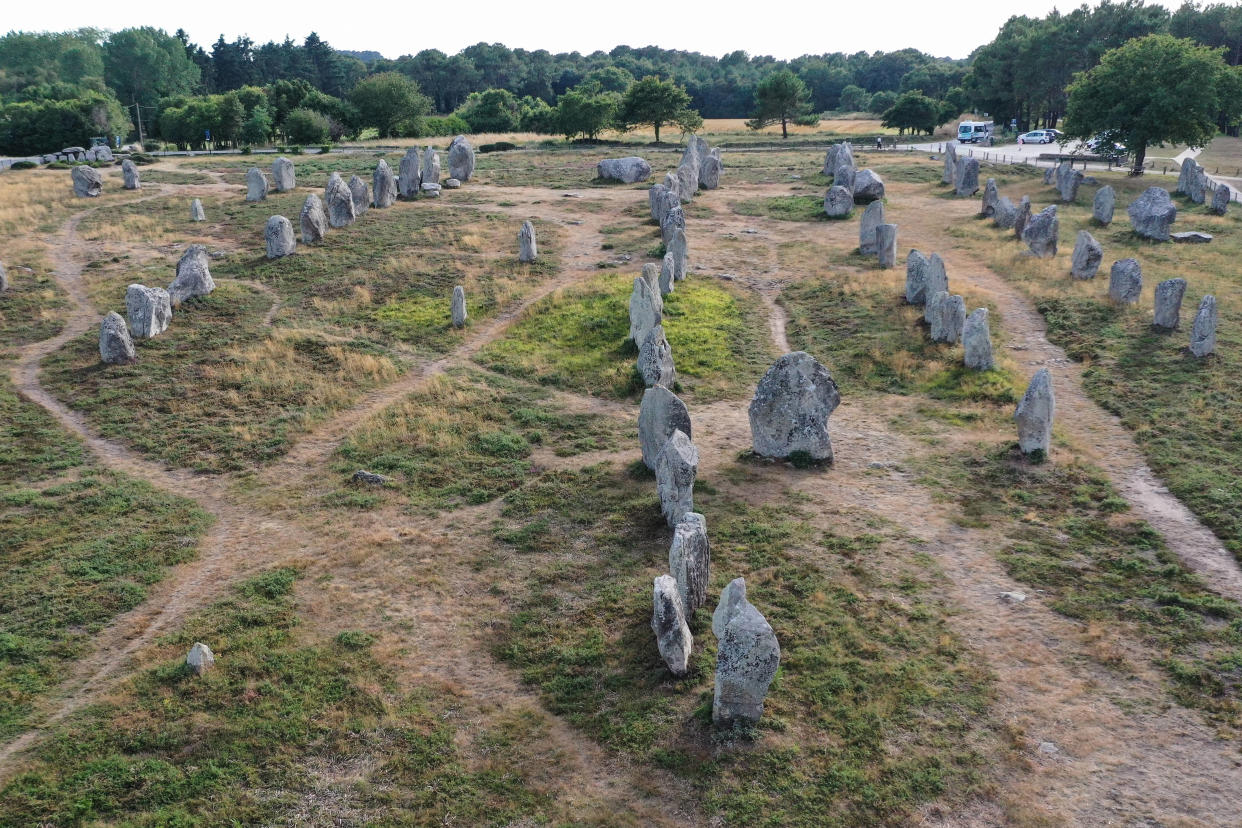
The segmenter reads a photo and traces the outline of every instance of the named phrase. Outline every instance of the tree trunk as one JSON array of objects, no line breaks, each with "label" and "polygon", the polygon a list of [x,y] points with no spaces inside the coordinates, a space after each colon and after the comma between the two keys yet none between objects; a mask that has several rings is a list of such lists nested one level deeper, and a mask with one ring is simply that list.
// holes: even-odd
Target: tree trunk
[{"label": "tree trunk", "polygon": [[1146,142],[1142,142],[1135,149],[1134,165],[1130,175],[1133,176],[1139,176],[1143,175],[1143,165],[1145,160],[1146,148]]},{"label": "tree trunk", "polygon": [[781,118],[782,134],[782,138],[787,140],[787,119],[784,117]]},{"label": "tree trunk", "polygon": [[657,121],[654,123],[655,139],[655,143],[658,145],[660,142],[660,129],[661,123]]}]

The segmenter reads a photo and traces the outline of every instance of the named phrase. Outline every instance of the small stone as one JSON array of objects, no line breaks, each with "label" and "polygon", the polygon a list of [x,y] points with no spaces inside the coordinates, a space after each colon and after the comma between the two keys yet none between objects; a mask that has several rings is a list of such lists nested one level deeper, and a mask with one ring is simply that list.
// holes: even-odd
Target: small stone
[{"label": "small stone", "polygon": [[858,203],[870,203],[885,198],[885,186],[881,177],[871,169],[865,168],[856,172],[853,184],[853,200]]},{"label": "small stone", "polygon": [[1135,258],[1127,258],[1115,262],[1110,270],[1109,299],[1120,304],[1132,304],[1138,302],[1142,289],[1141,267]]},{"label": "small stone", "polygon": [[680,677],[686,674],[692,649],[692,637],[686,621],[686,613],[678,593],[677,584],[672,576],[665,574],[654,579],[653,594],[653,615],[651,623],[661,657],[674,676]]},{"label": "small stone", "polygon": [[536,261],[537,257],[537,248],[534,225],[529,221],[524,221],[518,233],[519,251],[519,262],[528,263]]},{"label": "small stone", "polygon": [[137,190],[141,188],[139,170],[132,160],[126,158],[122,163],[123,185],[124,189],[131,190]]},{"label": "small stone", "polygon": [[396,179],[385,159],[380,159],[373,174],[372,201],[375,207],[381,209],[390,207],[396,200],[398,191]]},{"label": "small stone", "polygon": [[416,196],[419,190],[421,179],[420,155],[417,148],[412,147],[407,150],[399,164],[398,181],[398,193],[403,198],[412,198]]},{"label": "small stone", "polygon": [[322,202],[316,194],[312,193],[307,196],[300,214],[300,228],[303,243],[308,244],[320,242],[328,232],[328,218]]},{"label": "small stone", "polygon": [[1086,230],[1080,230],[1078,234],[1071,260],[1071,277],[1081,280],[1093,279],[1096,275],[1103,258],[1103,249],[1099,242]]},{"label": "small stone", "polygon": [[838,185],[834,185],[827,190],[824,201],[825,214],[830,218],[842,218],[847,216],[852,212],[854,205],[852,193],[844,187]]},{"label": "small stone", "polygon": [[189,669],[196,675],[201,676],[215,666],[214,654],[206,644],[197,641],[189,651],[186,658],[186,663]]},{"label": "small stone", "polygon": [[728,728],[739,724],[755,725],[761,717],[765,698],[780,663],[780,647],[771,626],[757,609],[747,602],[729,619],[719,640],[712,716],[715,726]]},{"label": "small stone", "polygon": [[692,437],[692,426],[687,407],[674,393],[665,386],[657,384],[647,388],[643,393],[638,420],[638,430],[643,462],[649,469],[655,470],[660,451],[674,432],[681,431],[688,437]]},{"label": "small stone", "polygon": [[433,146],[427,146],[423,154],[422,166],[420,180],[420,185],[435,184],[439,184],[441,169],[441,165],[438,153]]},{"label": "small stone", "polygon": [[196,198],[191,200],[190,215],[191,221],[205,221],[205,213],[200,199]]},{"label": "small stone", "polygon": [[467,318],[467,312],[464,286],[458,285],[453,288],[451,303],[451,311],[452,323],[455,328],[462,328],[466,324]]},{"label": "small stone", "polygon": [[629,304],[629,338],[636,343],[642,343],[652,328],[661,324],[663,303],[658,291],[653,291],[645,279],[640,276],[635,278]]},{"label": "small stone", "polygon": [[970,157],[962,157],[957,159],[957,166],[954,183],[955,193],[958,197],[971,197],[979,190],[978,184],[979,164],[977,159]]},{"label": "small stone", "polygon": [[1055,743],[1048,741],[1043,741],[1038,744],[1038,749],[1041,754],[1050,755],[1055,755],[1059,753],[1059,750]]},{"label": "small stone", "polygon": [[266,255],[268,259],[275,259],[290,255],[295,251],[296,243],[292,226],[290,222],[286,217],[277,215],[269,218],[265,228]]},{"label": "small stone", "polygon": [[354,207],[353,193],[342,179],[338,172],[333,172],[329,177],[325,190],[324,200],[328,216],[330,227],[339,228],[351,225],[356,219],[357,214]]},{"label": "small stone", "polygon": [[992,216],[994,226],[1001,229],[1011,229],[1015,224],[1019,213],[1019,209],[1007,196],[1001,196],[997,201],[994,207]]},{"label": "small stone", "polygon": [[99,343],[99,350],[102,361],[107,364],[129,364],[137,361],[136,351],[125,321],[117,312],[111,312],[103,318],[100,326]]},{"label": "small stone", "polygon": [[889,223],[877,225],[875,232],[876,242],[876,251],[879,267],[883,269],[890,269],[895,267],[897,258],[897,237],[898,225]]},{"label": "small stone", "polygon": [[1051,434],[1055,410],[1055,398],[1052,387],[1050,374],[1047,368],[1042,368],[1036,372],[1018,405],[1015,414],[1018,427],[1019,445],[1021,452],[1028,455],[1036,451],[1042,451],[1045,455],[1050,451]]},{"label": "small stone", "polygon": [[71,171],[71,178],[75,196],[80,197],[98,197],[102,191],[103,182],[100,173],[94,168],[87,166],[74,166]]},{"label": "small stone", "polygon": [[966,319],[966,312],[964,300],[960,295],[950,295],[942,291],[932,298],[933,308],[930,337],[935,342],[954,344],[961,340]]},{"label": "small stone", "polygon": [[451,189],[453,190],[461,188],[461,181],[455,178],[447,178],[442,183],[442,187],[445,189]]},{"label": "small stone", "polygon": [[475,167],[475,153],[469,140],[463,135],[458,135],[451,142],[448,149],[449,172],[452,179],[461,182],[469,181],[473,174]]},{"label": "small stone", "polygon": [[1159,283],[1155,290],[1155,307],[1153,324],[1157,327],[1173,330],[1180,326],[1180,309],[1188,282],[1182,278],[1173,278]]},{"label": "small stone", "polygon": [[420,194],[425,197],[436,198],[440,197],[442,188],[441,184],[435,183],[423,183],[420,187]]},{"label": "small stone", "polygon": [[1220,184],[1214,188],[1210,212],[1216,215],[1223,216],[1227,214],[1231,198],[1231,191],[1228,185]]},{"label": "small stone", "polygon": [[688,511],[676,525],[669,553],[669,569],[676,583],[678,593],[687,616],[706,603],[706,590],[710,575],[710,549],[704,515]]},{"label": "small stone", "polygon": [[1093,218],[1098,224],[1106,226],[1112,223],[1115,209],[1115,191],[1109,184],[1098,189],[1093,201]]},{"label": "small stone", "polygon": [[272,176],[277,192],[287,192],[296,188],[296,178],[294,164],[287,158],[282,156],[275,159],[272,164]]},{"label": "small stone", "polygon": [[699,452],[687,435],[677,429],[668,440],[658,456],[655,471],[662,512],[669,526],[675,528],[686,514],[694,511],[693,490],[699,459]]},{"label": "small stone", "polygon": [[656,325],[651,329],[640,345],[637,361],[638,371],[646,386],[663,385],[670,388],[675,386],[676,376],[671,347],[666,338],[662,325]]},{"label": "small stone", "polygon": [[876,238],[876,228],[885,221],[883,203],[879,201],[874,201],[867,206],[863,213],[860,221],[859,238],[859,252],[864,255],[873,255],[877,253]]},{"label": "small stone", "polygon": [[126,304],[128,327],[133,336],[144,338],[153,338],[168,328],[172,318],[172,308],[169,292],[161,288],[149,288],[140,284],[132,284],[127,287],[125,300]]},{"label": "small stone", "polygon": [[1023,196],[1018,206],[1018,210],[1013,227],[1016,237],[1020,239],[1027,223],[1028,223],[1031,213],[1031,204],[1029,196]]},{"label": "small stone", "polygon": [[603,159],[597,165],[597,175],[598,179],[614,180],[629,184],[647,180],[651,177],[652,171],[650,164],[640,157],[631,156],[622,158],[610,159]]},{"label": "small stone", "polygon": [[984,217],[990,217],[994,215],[996,206],[999,198],[996,182],[994,178],[988,178],[985,185],[982,201],[980,215]]},{"label": "small stone", "polygon": [[924,289],[924,322],[931,326],[933,310],[932,299],[940,292],[948,293],[949,287],[944,262],[938,254],[933,253],[929,259]]},{"label": "small stone", "polygon": [[252,167],[247,173],[246,179],[247,183],[247,189],[246,202],[259,202],[266,199],[269,189],[268,181],[262,171],[257,168]]},{"label": "small stone", "polygon": [[367,185],[358,175],[352,175],[347,184],[353,202],[355,217],[360,217],[367,212],[371,205],[371,194]]},{"label": "small stone", "polygon": [[978,371],[991,370],[994,366],[994,358],[988,321],[988,309],[979,307],[967,317],[963,329],[962,340],[964,348],[964,363],[967,368]]},{"label": "small stone", "polygon": [[926,283],[929,266],[929,261],[918,249],[912,249],[907,257],[907,271],[905,293],[905,297],[908,304],[917,305],[923,305],[926,299],[925,294]]},{"label": "small stone", "polygon": [[1170,237],[1170,226],[1176,219],[1177,209],[1167,191],[1155,186],[1149,188],[1128,207],[1127,211],[1135,233],[1142,237],[1158,241],[1168,241]]},{"label": "small stone", "polygon": [[1215,352],[1216,340],[1216,333],[1218,318],[1215,296],[1209,294],[1203,297],[1196,314],[1191,334],[1189,349],[1194,356],[1201,358]]},{"label": "small stone", "polygon": [[1048,258],[1056,255],[1058,242],[1059,222],[1057,214],[1057,205],[1051,205],[1029,218],[1023,231],[1022,238],[1036,257],[1043,258]]},{"label": "small stone", "polygon": [[754,452],[762,457],[786,458],[795,453],[803,453],[814,460],[832,462],[833,454],[827,420],[840,402],[840,395],[834,380],[826,368],[806,352],[797,351],[783,355],[769,369],[759,383],[748,410]]},{"label": "small stone", "polygon": [[366,470],[360,469],[355,471],[352,476],[352,480],[357,483],[376,486],[383,486],[392,482],[392,478]]},{"label": "small stone", "polygon": [[209,269],[209,259],[206,249],[203,245],[195,244],[189,247],[182,256],[177,265],[175,278],[168,288],[172,305],[176,307],[190,298],[209,294],[216,288]]},{"label": "small stone", "polygon": [[999,593],[998,598],[1005,603],[1024,603],[1027,597],[1026,594],[1020,591],[1007,591]]},{"label": "small stone", "polygon": [[1200,231],[1187,231],[1170,234],[1172,241],[1176,243],[1202,244],[1211,242],[1213,239],[1213,235]]}]

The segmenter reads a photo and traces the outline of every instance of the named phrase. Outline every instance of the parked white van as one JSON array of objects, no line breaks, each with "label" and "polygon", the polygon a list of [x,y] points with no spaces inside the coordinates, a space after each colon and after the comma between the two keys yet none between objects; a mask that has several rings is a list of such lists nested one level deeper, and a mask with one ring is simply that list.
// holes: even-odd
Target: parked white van
[{"label": "parked white van", "polygon": [[991,144],[992,140],[994,127],[993,122],[980,122],[962,121],[958,127],[958,140],[962,143],[982,143]]}]

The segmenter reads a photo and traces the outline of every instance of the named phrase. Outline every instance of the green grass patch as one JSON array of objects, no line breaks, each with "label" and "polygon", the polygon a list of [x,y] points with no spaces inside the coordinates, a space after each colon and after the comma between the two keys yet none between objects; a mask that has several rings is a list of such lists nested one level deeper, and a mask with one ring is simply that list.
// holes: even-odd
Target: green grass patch
[{"label": "green grass patch", "polygon": [[0,294],[0,356],[7,349],[51,338],[62,330],[67,303],[66,297],[51,275],[40,271],[41,257],[31,256],[32,274],[19,269],[23,260],[5,262],[10,288]]},{"label": "green grass patch", "polygon": [[737,201],[731,204],[733,211],[741,215],[765,217],[785,221],[812,222],[826,222],[830,220],[824,210],[824,202],[822,196],[790,195]]}]

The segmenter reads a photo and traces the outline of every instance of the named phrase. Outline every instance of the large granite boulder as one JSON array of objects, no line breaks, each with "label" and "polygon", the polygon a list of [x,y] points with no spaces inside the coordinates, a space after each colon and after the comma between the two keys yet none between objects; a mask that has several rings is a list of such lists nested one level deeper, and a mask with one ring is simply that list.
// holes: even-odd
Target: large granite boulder
[{"label": "large granite boulder", "polygon": [[858,203],[871,203],[884,198],[885,194],[885,186],[881,177],[875,172],[867,167],[856,172],[853,184],[853,200]]},{"label": "large granite boulder", "polygon": [[980,215],[984,217],[990,217],[994,215],[999,196],[996,182],[994,178],[988,178],[985,185],[981,203],[981,208]]},{"label": "large granite boulder", "polygon": [[373,187],[372,202],[376,208],[386,208],[395,203],[397,196],[397,182],[388,164],[384,159],[380,159],[373,174]]},{"label": "large granite boulder", "polygon": [[692,636],[686,621],[686,614],[673,577],[666,574],[654,579],[652,627],[661,657],[674,676],[681,677],[687,673],[692,646]]},{"label": "large granite boulder", "polygon": [[269,191],[269,185],[266,177],[263,172],[256,167],[252,167],[246,174],[247,189],[246,202],[259,202],[265,200]]},{"label": "large granite boulder", "polygon": [[747,592],[744,578],[739,577],[732,580],[722,589],[717,606],[713,612],[711,625],[712,631],[717,639],[721,638],[728,623],[740,610],[747,602]]},{"label": "large granite boulder", "polygon": [[907,269],[905,295],[906,303],[914,305],[922,305],[926,301],[925,292],[929,261],[918,249],[911,249],[906,259]]},{"label": "large granite boulder", "polygon": [[1194,357],[1202,358],[1215,352],[1218,317],[1215,297],[1209,294],[1204,296],[1197,311],[1194,321],[1191,334],[1189,348]]},{"label": "large granite boulder", "polygon": [[876,253],[879,267],[883,269],[890,269],[895,267],[897,258],[897,239],[898,225],[890,223],[877,225],[875,233],[876,241]]},{"label": "large granite boulder", "polygon": [[944,154],[944,160],[942,176],[942,184],[955,184],[957,167],[957,154],[955,145],[950,143],[946,147]]},{"label": "large granite boulder", "polygon": [[639,347],[639,352],[636,365],[645,386],[650,387],[658,384],[670,388],[674,387],[676,382],[676,373],[671,348],[665,335],[662,325],[657,325],[649,331]]},{"label": "large granite boulder", "polygon": [[954,344],[961,340],[966,318],[966,312],[964,300],[960,295],[950,295],[944,292],[940,292],[932,299],[933,309],[930,336],[933,342]]},{"label": "large granite boulder", "polygon": [[873,255],[877,252],[876,239],[876,228],[885,222],[885,214],[883,202],[879,201],[874,201],[867,206],[862,215],[859,227],[859,252],[864,255]]},{"label": "large granite boulder", "polygon": [[330,226],[335,228],[339,228],[351,225],[356,219],[357,214],[355,210],[352,192],[337,172],[333,172],[329,177],[325,190],[325,195],[324,199]]},{"label": "large granite boulder", "polygon": [[991,370],[994,366],[994,358],[988,321],[988,309],[979,307],[967,317],[963,329],[962,340],[964,348],[964,363],[967,368],[979,371]]},{"label": "large granite boulder", "polygon": [[418,195],[421,182],[421,158],[417,147],[410,147],[406,152],[399,163],[398,181],[398,190],[400,197],[409,199],[414,198]]},{"label": "large granite boulder", "polygon": [[199,222],[200,221],[205,221],[205,213],[200,199],[196,198],[191,200],[190,215],[191,221]]},{"label": "large granite boulder", "polygon": [[1231,198],[1231,192],[1230,187],[1224,184],[1218,184],[1213,190],[1210,212],[1221,216],[1226,215]]},{"label": "large granite boulder", "polygon": [[597,164],[597,177],[601,179],[620,181],[624,183],[634,183],[647,180],[651,177],[652,171],[650,164],[641,157],[631,156],[622,158],[604,159]]},{"label": "large granite boulder", "polygon": [[95,152],[95,160],[103,162],[112,162],[115,160],[111,148],[105,144],[102,144],[94,148]]},{"label": "large granite boulder", "polygon": [[1086,230],[1079,230],[1071,259],[1071,276],[1076,279],[1085,280],[1094,278],[1102,261],[1103,249],[1099,242]]},{"label": "large granite boulder", "polygon": [[441,165],[438,153],[433,146],[427,146],[423,154],[422,166],[420,180],[420,185],[432,184],[439,184],[441,172]]},{"label": "large granite boulder", "polygon": [[294,164],[287,158],[282,156],[275,159],[272,164],[272,178],[277,192],[287,192],[296,188],[296,178]]},{"label": "large granite boulder", "polygon": [[461,328],[465,326],[468,317],[466,305],[466,300],[464,286],[458,285],[453,288],[450,308],[452,325],[456,328]]},{"label": "large granite boulder", "polygon": [[676,170],[678,182],[677,192],[681,203],[688,203],[697,192],[699,173],[697,164],[689,163],[684,161]]},{"label": "large granite boulder", "polygon": [[1127,258],[1113,263],[1110,273],[1109,296],[1111,301],[1121,304],[1134,304],[1140,300],[1142,288],[1142,279],[1140,263],[1135,258]]},{"label": "large granite boulder", "polygon": [[833,175],[833,184],[837,186],[841,186],[849,191],[852,195],[857,172],[851,161],[843,161],[840,162]]},{"label": "large granite boulder", "polygon": [[1195,161],[1188,158],[1183,164],[1183,171],[1186,176],[1186,187],[1183,191],[1194,204],[1203,204],[1206,200],[1206,195],[1211,185],[1205,169]]},{"label": "large granite boulder", "polygon": [[676,230],[680,229],[684,231],[685,227],[685,216],[684,211],[679,205],[671,208],[667,213],[661,224],[661,233],[662,241],[667,245]]},{"label": "large granite boulder", "polygon": [[1158,241],[1170,241],[1170,226],[1176,220],[1177,210],[1168,192],[1162,188],[1153,186],[1148,188],[1141,196],[1129,205],[1127,211],[1135,233],[1142,237]]},{"label": "large granite boulder", "polygon": [[519,230],[518,236],[519,250],[519,261],[525,263],[530,263],[536,261],[538,255],[535,231],[533,224],[529,220],[523,222]]},{"label": "large granite boulder", "polygon": [[326,235],[329,227],[327,214],[319,197],[312,192],[306,197],[300,216],[300,227],[303,244],[310,244],[320,242]]},{"label": "large granite boulder", "polygon": [[1031,213],[1031,204],[1029,196],[1023,196],[1018,206],[1018,212],[1013,225],[1015,236],[1021,240],[1026,225],[1029,221]]},{"label": "large granite boulder", "polygon": [[646,388],[642,398],[638,420],[638,430],[643,463],[650,469],[655,469],[659,453],[675,431],[680,431],[692,438],[692,426],[687,407],[674,393],[665,386],[657,384]]},{"label": "large granite boulder", "polygon": [[207,295],[214,291],[215,285],[210,273],[208,253],[203,245],[194,244],[187,249],[178,262],[175,278],[168,288],[171,304],[175,307],[193,297]]},{"label": "large granite boulder", "polygon": [[71,170],[71,176],[75,197],[98,197],[102,191],[103,182],[102,177],[97,169],[87,166],[74,166]]},{"label": "large granite boulder", "polygon": [[1188,282],[1182,278],[1173,278],[1159,283],[1155,290],[1155,303],[1153,325],[1172,331],[1180,326],[1180,310]]},{"label": "large granite boulder", "polygon": [[469,140],[463,135],[457,135],[448,147],[448,160],[450,177],[464,183],[472,177],[475,167],[475,153]]},{"label": "large granite boulder", "polygon": [[629,316],[630,320],[629,337],[636,344],[643,342],[652,328],[661,324],[663,303],[659,291],[653,291],[648,283],[641,276],[635,278],[632,292],[629,303]]},{"label": "large granite boulder", "polygon": [[137,361],[136,351],[125,321],[117,312],[111,312],[102,319],[99,336],[99,350],[102,361],[107,364],[129,364]]},{"label": "large granite boulder", "polygon": [[712,715],[714,724],[719,727],[752,726],[760,720],[768,688],[780,664],[780,648],[773,630],[761,613],[750,602],[743,601],[727,622],[719,639]]},{"label": "large granite boulder", "polygon": [[1115,209],[1115,191],[1111,185],[1106,185],[1097,190],[1093,203],[1093,219],[1100,225],[1106,226],[1112,223]]},{"label": "large granite boulder", "polygon": [[347,184],[350,192],[354,207],[355,217],[361,217],[371,207],[371,194],[365,181],[357,175],[352,175]]},{"label": "large granite boulder", "polygon": [[1000,196],[994,205],[992,217],[994,226],[1000,229],[1011,229],[1015,224],[1018,218],[1019,208],[1006,196]]},{"label": "large granite boulder", "polygon": [[653,291],[659,291],[659,273],[660,269],[658,265],[649,262],[644,264],[642,268],[641,275],[644,280],[648,282]]},{"label": "large granite boulder", "polygon": [[1018,429],[1019,445],[1021,452],[1028,455],[1038,451],[1046,455],[1050,450],[1051,434],[1055,411],[1055,401],[1050,374],[1047,368],[1041,368],[1034,376],[1017,406],[1015,417]]},{"label": "large granite boulder", "polygon": [[795,453],[802,453],[815,460],[832,461],[833,453],[828,428],[828,418],[840,402],[840,395],[834,380],[826,368],[806,352],[798,351],[784,354],[769,369],[759,383],[748,410],[752,434],[753,451],[762,457],[786,458]]},{"label": "large granite boulder", "polygon": [[127,190],[138,190],[141,186],[139,169],[135,163],[129,159],[125,159],[122,163],[123,187]]},{"label": "large granite boulder", "polygon": [[699,459],[699,452],[688,436],[678,430],[673,433],[658,455],[655,472],[662,512],[669,526],[676,527],[687,514],[694,511],[693,490]]},{"label": "large granite boulder", "polygon": [[141,338],[153,338],[168,328],[172,318],[172,307],[169,292],[161,288],[150,288],[140,284],[132,284],[127,287],[125,299],[128,327],[132,335]]},{"label": "large granite boulder", "polygon": [[1062,173],[1058,173],[1058,190],[1060,198],[1062,202],[1070,203],[1076,201],[1079,188],[1083,182],[1084,178],[1084,174],[1079,170],[1070,168]]},{"label": "large granite boulder", "polygon": [[936,252],[929,257],[924,286],[924,322],[930,326],[932,322],[932,316],[934,309],[932,301],[936,295],[942,292],[948,294],[949,287],[946,269],[943,260]]},{"label": "large granite boulder", "polygon": [[677,266],[675,255],[671,252],[666,252],[662,260],[658,275],[658,288],[659,292],[662,297],[666,296],[674,291],[675,287]]},{"label": "large granite boulder", "polygon": [[1022,234],[1022,239],[1028,246],[1032,254],[1040,258],[1049,258],[1056,255],[1058,242],[1059,224],[1057,212],[1057,205],[1050,205],[1038,213],[1031,216],[1027,222]]},{"label": "large granite boulder", "polygon": [[718,154],[712,154],[703,159],[699,172],[699,187],[704,190],[714,190],[719,188],[721,175],[723,170],[723,163]]},{"label": "large granite boulder", "polygon": [[841,186],[834,185],[827,190],[824,201],[824,208],[826,215],[830,218],[843,218],[849,216],[854,206],[854,200],[850,191]]},{"label": "large granite boulder", "polygon": [[669,569],[675,581],[681,601],[687,615],[692,615],[694,611],[705,604],[707,586],[710,576],[710,548],[704,515],[694,512],[687,512],[675,527],[674,536],[669,552]]},{"label": "large granite boulder", "polygon": [[275,259],[290,255],[295,251],[296,245],[292,224],[286,217],[277,215],[269,218],[265,228],[266,255],[268,259]]},{"label": "large granite boulder", "polygon": [[954,181],[955,195],[959,197],[971,197],[978,191],[979,161],[972,157],[959,157],[957,161],[957,168]]}]

